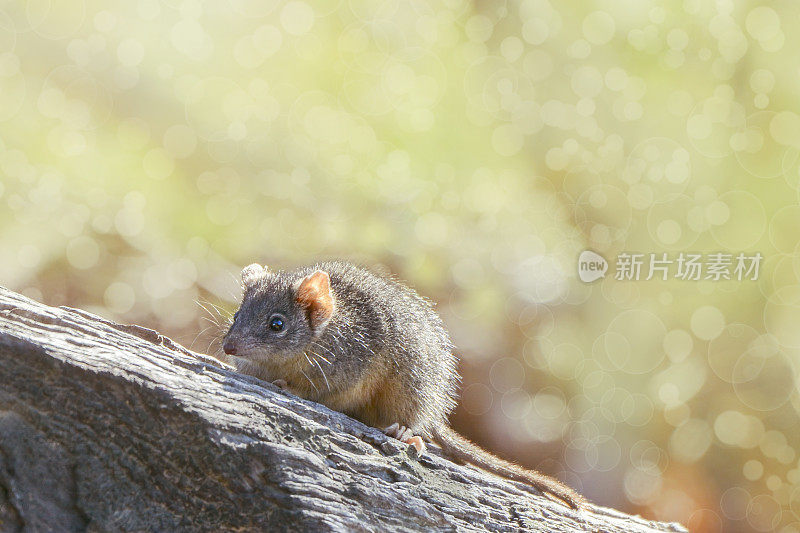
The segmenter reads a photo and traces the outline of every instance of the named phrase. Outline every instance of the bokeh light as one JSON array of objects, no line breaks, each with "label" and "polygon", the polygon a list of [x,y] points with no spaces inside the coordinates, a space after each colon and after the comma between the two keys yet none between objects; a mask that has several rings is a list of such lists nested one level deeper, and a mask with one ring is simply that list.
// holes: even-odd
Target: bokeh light
[{"label": "bokeh light", "polygon": [[[238,269],[256,260],[277,268],[342,256],[390,270],[436,302],[462,358],[463,399],[452,420],[456,428],[497,453],[564,478],[600,504],[686,524],[694,531],[800,531],[800,397],[796,380],[800,363],[800,117],[796,105],[800,81],[800,5],[688,0],[667,7],[650,3],[444,0],[438,4],[411,0],[330,2],[151,0],[114,5],[36,0],[0,4],[0,283],[47,303],[85,308],[113,319],[153,327],[198,351],[217,352],[220,330],[239,298]],[[664,254],[760,253],[765,257],[758,281],[615,280],[613,274],[590,285],[577,280],[576,257],[587,248],[611,260],[620,252]]]}]

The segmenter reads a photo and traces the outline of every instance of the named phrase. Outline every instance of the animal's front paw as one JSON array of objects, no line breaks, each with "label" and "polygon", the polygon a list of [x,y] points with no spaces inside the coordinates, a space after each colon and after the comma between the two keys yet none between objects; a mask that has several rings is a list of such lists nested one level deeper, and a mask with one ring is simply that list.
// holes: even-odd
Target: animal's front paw
[{"label": "animal's front paw", "polygon": [[420,456],[425,450],[425,444],[421,437],[413,434],[413,433],[410,429],[400,425],[399,423],[395,423],[384,429],[383,432],[388,436],[393,437],[407,444],[413,445],[416,449]]},{"label": "animal's front paw", "polygon": [[281,390],[288,391],[288,384],[285,380],[281,379],[277,379],[271,382],[271,383],[281,389]]}]

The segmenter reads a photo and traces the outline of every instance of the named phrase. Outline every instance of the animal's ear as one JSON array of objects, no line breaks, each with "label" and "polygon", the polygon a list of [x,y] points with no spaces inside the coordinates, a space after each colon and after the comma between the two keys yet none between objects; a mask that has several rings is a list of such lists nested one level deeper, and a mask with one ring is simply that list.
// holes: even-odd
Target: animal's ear
[{"label": "animal's ear", "polygon": [[249,265],[242,270],[241,275],[242,281],[245,287],[248,288],[254,285],[257,280],[264,276],[269,272],[268,269],[258,264],[254,263]]},{"label": "animal's ear", "polygon": [[328,323],[334,312],[334,301],[331,293],[329,276],[325,271],[318,270],[302,279],[297,285],[296,294],[295,298],[297,303],[306,309],[307,314],[313,330],[317,330]]}]

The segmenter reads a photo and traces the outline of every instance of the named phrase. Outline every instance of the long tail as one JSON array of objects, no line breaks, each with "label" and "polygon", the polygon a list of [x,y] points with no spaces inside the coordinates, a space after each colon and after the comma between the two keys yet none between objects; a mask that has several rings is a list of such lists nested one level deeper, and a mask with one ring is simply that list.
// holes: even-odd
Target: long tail
[{"label": "long tail", "polygon": [[576,492],[562,483],[535,470],[529,470],[495,456],[463,437],[447,426],[443,425],[434,429],[433,434],[435,439],[441,446],[446,455],[459,461],[471,463],[483,469],[507,478],[529,484],[543,493],[552,495],[566,503],[574,509],[582,509],[586,504],[586,500]]}]

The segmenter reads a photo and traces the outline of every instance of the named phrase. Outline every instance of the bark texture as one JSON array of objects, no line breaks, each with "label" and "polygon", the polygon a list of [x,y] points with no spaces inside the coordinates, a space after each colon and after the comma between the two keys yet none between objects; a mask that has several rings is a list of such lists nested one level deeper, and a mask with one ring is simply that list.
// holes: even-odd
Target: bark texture
[{"label": "bark texture", "polygon": [[344,415],[287,394],[253,378],[237,374],[210,357],[191,352],[154,331],[136,326],[119,325],[77,309],[47,307],[0,287],[0,531],[432,531],[588,531],[605,532],[686,531],[679,525],[652,522],[602,507],[579,513],[523,487],[469,466],[459,466],[437,455],[435,448],[418,458],[414,450]]}]

